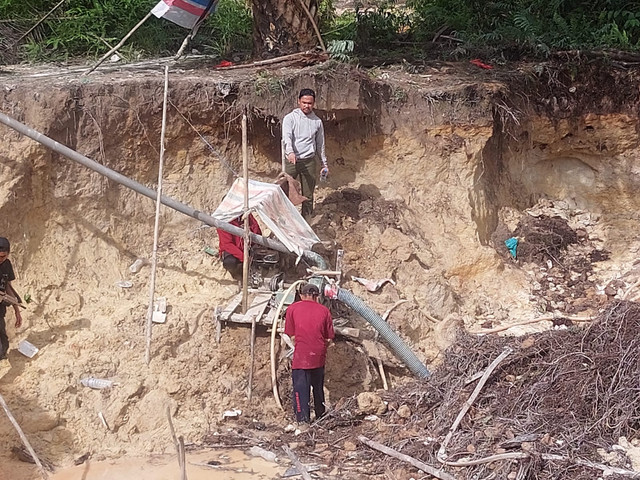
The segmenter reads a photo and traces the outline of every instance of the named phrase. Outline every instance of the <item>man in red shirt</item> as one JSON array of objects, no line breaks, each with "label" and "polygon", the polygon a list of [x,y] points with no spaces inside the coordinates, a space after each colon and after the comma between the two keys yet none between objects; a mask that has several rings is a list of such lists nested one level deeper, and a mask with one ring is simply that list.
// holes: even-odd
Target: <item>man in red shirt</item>
[{"label": "man in red shirt", "polygon": [[[244,241],[242,237],[236,236],[221,229],[217,229],[217,233],[219,238],[219,253],[222,260],[223,266],[232,276],[236,280],[242,280],[242,275],[244,256]],[[249,218],[249,223],[250,231],[261,236],[261,230],[255,218],[250,213]],[[229,223],[240,228],[244,228],[244,223],[241,217],[238,217]]]},{"label": "man in red shirt", "polygon": [[317,420],[324,415],[325,411],[323,385],[327,347],[334,338],[334,332],[332,320],[329,309],[317,302],[320,293],[318,287],[307,282],[300,291],[301,301],[293,303],[286,311],[285,333],[294,340],[295,344],[292,366],[293,396],[293,405],[296,418],[299,423],[310,423],[310,390],[313,389],[314,408]]}]

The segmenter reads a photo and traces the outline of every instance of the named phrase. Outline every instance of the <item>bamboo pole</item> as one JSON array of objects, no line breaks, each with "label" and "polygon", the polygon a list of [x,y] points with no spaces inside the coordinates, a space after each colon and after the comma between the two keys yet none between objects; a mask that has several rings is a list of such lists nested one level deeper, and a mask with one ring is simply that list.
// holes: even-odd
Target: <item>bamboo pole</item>
[{"label": "bamboo pole", "polygon": [[165,65],[165,73],[164,96],[162,120],[161,140],[158,179],[156,205],[154,232],[154,238],[151,267],[151,273],[149,293],[149,303],[147,315],[146,330],[146,340],[145,361],[148,366],[150,362],[150,355],[152,331],[152,325],[157,265],[157,256],[159,233],[159,218],[160,214],[162,190],[163,169],[165,149],[165,137],[167,109],[168,89],[169,67]]},{"label": "bamboo pole", "polygon": [[291,292],[293,292],[298,285],[306,282],[303,280],[297,280],[286,290],[277,308],[273,317],[272,328],[270,342],[270,359],[271,373],[272,387],[274,399],[279,408],[284,411],[279,394],[277,382],[277,361],[275,353],[275,340],[278,328],[279,317],[285,302]]},{"label": "bamboo pole", "polygon": [[190,31],[183,41],[177,53],[174,58],[174,60],[179,60],[182,56],[186,48],[190,41],[194,38],[203,22],[205,21],[211,10],[216,0],[210,0],[205,10]]},{"label": "bamboo pole", "polygon": [[242,313],[246,313],[248,305],[248,287],[249,265],[250,261],[249,254],[250,235],[249,208],[249,189],[248,166],[247,125],[246,109],[242,117],[242,151],[243,169],[245,193],[244,196],[244,230],[243,273],[242,296]]},{"label": "bamboo pole", "polygon": [[0,403],[6,414],[8,418],[13,425],[21,439],[35,463],[40,472],[43,479],[48,480],[49,478],[47,473],[21,428],[15,419],[10,410],[2,395],[0,395]]},{"label": "bamboo pole", "polygon": [[87,75],[95,70],[99,66],[116,51],[123,46],[126,41],[132,36],[134,32],[144,24],[151,16],[152,12],[150,11],[139,23],[135,25],[125,37],[114,47],[101,57],[97,63],[88,70],[81,75]]},{"label": "bamboo pole", "polygon": [[248,385],[248,401],[251,402],[252,398],[252,387],[254,370],[255,356],[255,346],[256,324],[256,316],[252,315],[251,329],[250,348],[250,367]]}]

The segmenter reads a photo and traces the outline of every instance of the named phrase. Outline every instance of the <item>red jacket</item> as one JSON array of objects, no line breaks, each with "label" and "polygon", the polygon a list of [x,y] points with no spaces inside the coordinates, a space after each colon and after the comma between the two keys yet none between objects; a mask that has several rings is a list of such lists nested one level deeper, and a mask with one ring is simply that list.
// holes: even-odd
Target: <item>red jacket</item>
[{"label": "red jacket", "polygon": [[[221,229],[217,229],[219,240],[219,253],[221,257],[223,252],[226,252],[232,255],[242,262],[244,261],[244,242],[242,237],[233,235]],[[255,218],[250,213],[249,218],[249,222],[250,232],[261,235],[261,230]],[[238,217],[229,223],[240,228],[244,228],[244,225],[241,217]]]}]

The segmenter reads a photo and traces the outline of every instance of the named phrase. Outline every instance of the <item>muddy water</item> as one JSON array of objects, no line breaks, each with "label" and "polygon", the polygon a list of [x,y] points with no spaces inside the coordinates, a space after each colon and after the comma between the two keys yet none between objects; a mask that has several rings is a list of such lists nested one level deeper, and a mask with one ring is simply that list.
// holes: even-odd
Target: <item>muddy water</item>
[{"label": "muddy water", "polygon": [[[180,478],[180,472],[175,454],[141,458],[131,457],[114,460],[90,461],[82,465],[59,470],[51,476],[51,480],[175,480]],[[214,478],[223,478],[227,480],[263,480],[279,478],[286,468],[274,463],[265,461],[261,458],[250,457],[238,450],[221,450],[217,449],[186,453],[187,477],[191,480],[210,480]],[[0,480],[39,480],[41,477],[33,467],[21,462],[3,462],[0,474]],[[207,463],[216,464],[210,467]]]}]

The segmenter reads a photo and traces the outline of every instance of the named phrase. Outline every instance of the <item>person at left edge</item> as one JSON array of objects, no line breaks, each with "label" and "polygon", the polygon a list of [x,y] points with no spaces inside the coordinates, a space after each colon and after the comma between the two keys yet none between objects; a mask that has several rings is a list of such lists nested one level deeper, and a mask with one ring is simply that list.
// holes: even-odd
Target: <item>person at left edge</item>
[{"label": "person at left edge", "polygon": [[[11,283],[15,278],[15,274],[11,262],[8,258],[10,251],[10,243],[6,237],[0,237],[0,292],[14,297],[19,303],[23,303]],[[0,304],[0,360],[5,359],[9,348],[9,342],[6,330],[6,323],[5,319],[8,302],[3,300]],[[22,319],[19,307],[14,304],[13,306],[16,319],[15,324],[15,328],[19,328],[22,324]]]}]

